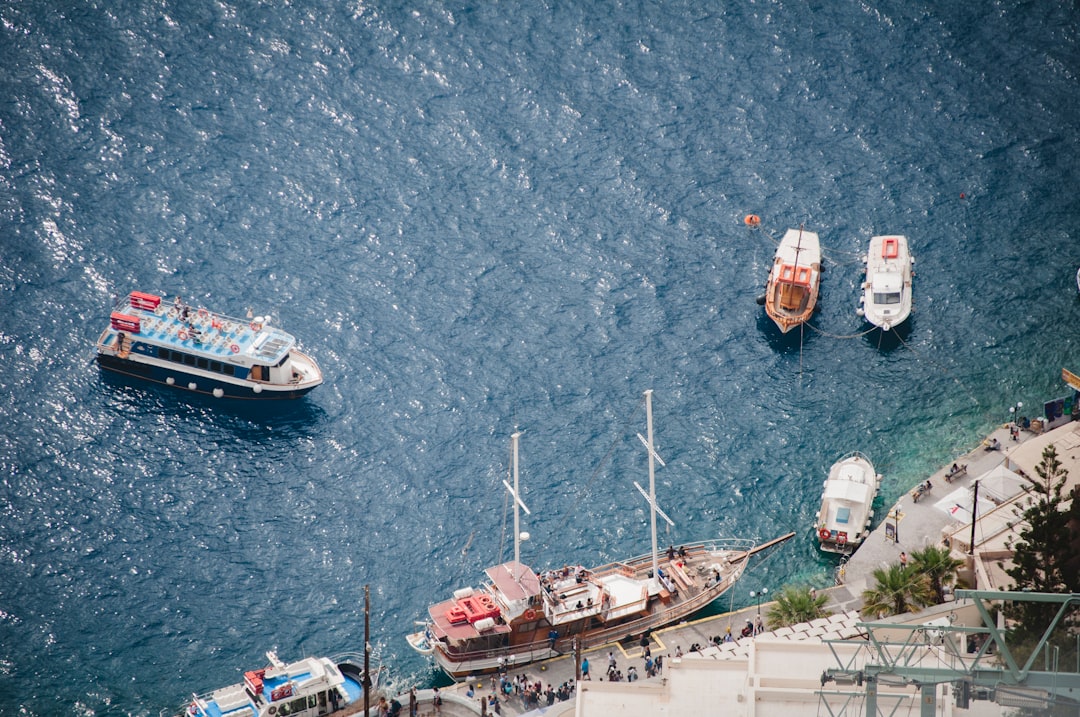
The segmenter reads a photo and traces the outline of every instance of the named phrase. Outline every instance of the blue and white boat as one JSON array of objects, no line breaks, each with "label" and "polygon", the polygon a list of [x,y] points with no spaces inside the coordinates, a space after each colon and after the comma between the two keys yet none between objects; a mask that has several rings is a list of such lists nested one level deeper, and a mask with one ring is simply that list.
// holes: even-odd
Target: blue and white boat
[{"label": "blue and white boat", "polygon": [[[285,665],[273,651],[266,653],[270,664],[262,669],[245,672],[243,682],[216,690],[206,695],[195,695],[182,714],[188,717],[267,717],[285,715],[292,717],[353,713],[363,709],[363,657],[347,655],[333,658],[309,657]],[[377,670],[371,684],[374,688],[379,673]]]},{"label": "blue and white boat", "polygon": [[283,399],[301,397],[323,382],[322,373],[315,361],[298,349],[296,338],[271,324],[268,317],[238,319],[184,304],[178,296],[170,305],[154,294],[133,292],[116,302],[108,325],[97,341],[97,360],[103,369],[221,398],[252,399]]}]

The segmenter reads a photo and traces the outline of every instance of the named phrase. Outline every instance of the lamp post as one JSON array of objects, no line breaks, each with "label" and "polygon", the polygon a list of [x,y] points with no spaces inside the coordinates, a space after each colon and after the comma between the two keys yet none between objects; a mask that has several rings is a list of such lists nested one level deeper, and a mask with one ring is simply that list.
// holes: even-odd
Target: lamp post
[{"label": "lamp post", "polygon": [[1016,424],[1020,411],[1023,406],[1022,402],[1018,401],[1015,405],[1009,408],[1010,417],[1010,421],[1015,424]]},{"label": "lamp post", "polygon": [[[760,605],[763,597],[767,595],[769,589],[763,588],[759,591],[750,591],[750,598],[756,598],[756,617],[760,619]],[[757,634],[758,630],[756,621],[753,625],[753,634]]]}]

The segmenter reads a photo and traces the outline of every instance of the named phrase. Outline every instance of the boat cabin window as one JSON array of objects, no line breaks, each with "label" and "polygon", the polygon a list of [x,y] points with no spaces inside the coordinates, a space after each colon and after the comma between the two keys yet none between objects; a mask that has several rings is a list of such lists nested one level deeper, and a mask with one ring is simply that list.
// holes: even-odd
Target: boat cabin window
[{"label": "boat cabin window", "polygon": [[292,700],[279,706],[277,711],[279,715],[288,715],[300,713],[306,710],[317,706],[317,699],[316,695],[312,695]]},{"label": "boat cabin window", "polygon": [[881,305],[898,304],[901,302],[901,293],[897,292],[884,292],[880,293],[874,293],[874,303]]},{"label": "boat cabin window", "polygon": [[842,524],[847,524],[850,519],[850,507],[842,507],[837,510],[836,518],[836,522]]},{"label": "boat cabin window", "polygon": [[163,347],[157,347],[157,357],[161,359],[189,366],[198,366],[199,368],[231,376],[235,376],[235,367],[230,364],[195,356]]}]

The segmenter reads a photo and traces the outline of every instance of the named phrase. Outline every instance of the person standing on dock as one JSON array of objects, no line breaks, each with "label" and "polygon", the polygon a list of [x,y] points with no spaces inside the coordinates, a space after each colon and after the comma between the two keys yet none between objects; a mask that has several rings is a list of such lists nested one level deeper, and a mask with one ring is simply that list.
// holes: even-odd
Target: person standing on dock
[{"label": "person standing on dock", "polygon": [[900,562],[901,568],[906,568],[908,564],[908,559],[906,553],[902,551],[900,555]]},{"label": "person standing on dock", "polygon": [[581,670],[582,680],[591,680],[589,672],[589,662],[587,657],[582,660],[581,666]]}]

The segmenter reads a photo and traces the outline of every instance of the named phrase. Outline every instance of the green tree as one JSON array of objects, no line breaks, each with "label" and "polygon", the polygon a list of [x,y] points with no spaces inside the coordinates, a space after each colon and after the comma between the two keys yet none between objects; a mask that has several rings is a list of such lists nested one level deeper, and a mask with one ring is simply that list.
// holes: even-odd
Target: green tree
[{"label": "green tree", "polygon": [[[1018,523],[1017,538],[1008,540],[1005,545],[1013,551],[1012,562],[1004,571],[1013,579],[1013,589],[1049,593],[1073,592],[1080,589],[1080,573],[1077,569],[1076,547],[1080,544],[1080,513],[1075,498],[1080,497],[1080,491],[1073,490],[1071,506],[1063,494],[1068,475],[1058,459],[1055,447],[1051,444],[1044,449],[1041,462],[1035,468],[1037,478],[1026,477],[1028,494],[1024,510],[1017,509]],[[1033,636],[1041,634],[1057,611],[1057,607],[1046,603],[1019,602],[1010,604],[1006,614],[1016,622],[1016,632]]]},{"label": "green tree", "polygon": [[828,600],[828,595],[818,595],[808,586],[796,586],[788,585],[783,588],[766,617],[769,629],[775,629],[805,622],[832,614],[824,608]]},{"label": "green tree", "polygon": [[920,550],[913,551],[911,555],[911,569],[927,578],[933,595],[937,604],[944,602],[944,585],[955,580],[959,568],[963,566],[964,561],[953,557],[949,549],[934,545],[930,545]]},{"label": "green tree", "polygon": [[933,593],[928,578],[915,570],[913,566],[903,567],[898,563],[872,571],[877,585],[864,591],[862,597],[864,605],[862,611],[865,616],[871,617],[888,616],[905,613],[933,603]]}]

